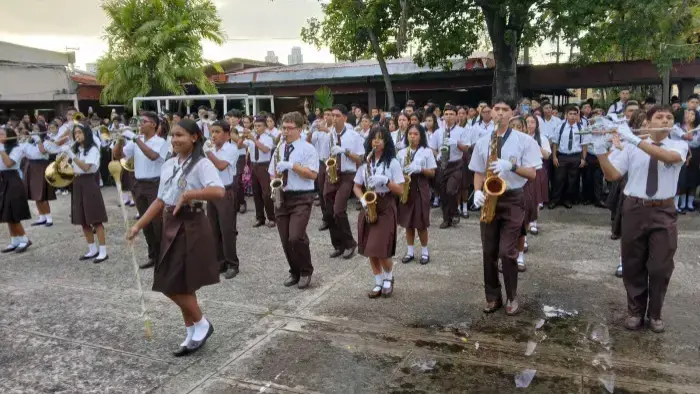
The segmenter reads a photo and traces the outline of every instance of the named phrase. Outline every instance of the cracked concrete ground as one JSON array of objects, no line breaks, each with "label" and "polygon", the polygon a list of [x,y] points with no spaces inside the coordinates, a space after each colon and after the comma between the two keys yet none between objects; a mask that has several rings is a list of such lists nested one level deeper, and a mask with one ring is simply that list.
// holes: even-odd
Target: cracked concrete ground
[{"label": "cracked concrete ground", "polygon": [[[697,213],[680,217],[680,236],[675,268],[664,311],[667,333],[627,332],[621,326],[625,313],[625,295],[621,280],[612,276],[618,260],[618,243],[609,239],[609,212],[589,207],[542,212],[540,236],[529,238],[528,271],[520,276],[522,314],[511,319],[500,312],[487,317],[480,312],[483,300],[481,257],[477,218],[463,219],[458,228],[447,230],[431,229],[431,262],[428,266],[396,264],[396,289],[391,299],[370,300],[365,296],[373,281],[367,262],[357,255],[353,260],[329,259],[330,245],[328,233],[316,231],[321,219],[316,207],[309,227],[315,271],[311,288],[301,291],[281,286],[288,272],[275,229],[253,228],[253,213],[239,216],[241,275],[199,292],[202,307],[217,329],[202,352],[179,360],[170,355],[185,335],[177,308],[162,295],[148,291],[145,298],[153,324],[153,339],[146,341],[133,274],[114,188],[104,190],[110,221],[107,225],[110,260],[98,266],[76,260],[87,249],[79,229],[69,224],[69,197],[63,196],[53,203],[55,227],[27,228],[34,244],[25,255],[8,254],[0,256],[0,353],[0,392],[9,393],[362,393],[516,392],[516,381],[527,383],[526,370],[536,371],[526,391],[541,393],[666,392],[700,392],[700,317],[694,308],[699,298],[700,220]],[[144,288],[151,289],[152,269],[142,273]],[[146,258],[143,238],[135,242],[138,257]],[[551,318],[544,314],[545,305],[565,312]],[[397,260],[404,254],[404,243],[400,239]],[[439,223],[439,212],[433,211],[433,224]],[[1,229],[0,236],[7,240],[7,229]]]}]

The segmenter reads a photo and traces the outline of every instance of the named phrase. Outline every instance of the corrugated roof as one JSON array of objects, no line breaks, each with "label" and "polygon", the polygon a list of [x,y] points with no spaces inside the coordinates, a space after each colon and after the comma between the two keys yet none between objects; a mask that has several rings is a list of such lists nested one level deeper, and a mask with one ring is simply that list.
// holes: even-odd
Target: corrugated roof
[{"label": "corrugated roof", "polygon": [[[322,79],[354,78],[363,77],[381,76],[381,70],[377,61],[373,59],[354,62],[334,63],[314,63],[286,66],[277,66],[259,67],[228,74],[228,83],[246,83],[267,82],[300,81]],[[429,72],[440,72],[445,70],[441,68],[420,67],[409,58],[387,60],[388,74],[395,75],[406,75]],[[468,68],[467,65],[479,60],[488,66],[492,65],[492,54],[483,52],[472,54],[469,59],[452,59],[452,71],[464,70]]]}]

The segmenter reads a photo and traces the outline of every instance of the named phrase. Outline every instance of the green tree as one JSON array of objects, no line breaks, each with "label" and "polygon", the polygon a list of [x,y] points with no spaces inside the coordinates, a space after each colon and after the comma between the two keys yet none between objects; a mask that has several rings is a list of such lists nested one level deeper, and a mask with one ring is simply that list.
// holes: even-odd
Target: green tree
[{"label": "green tree", "polygon": [[105,86],[99,99],[104,103],[129,103],[133,97],[152,95],[185,95],[184,83],[192,83],[204,93],[213,94],[217,92],[216,87],[207,78],[203,69],[207,62],[203,60],[201,40],[208,40],[221,45],[226,41],[215,5],[211,0],[105,0],[101,6],[110,20],[105,30],[105,37],[109,46],[108,52],[97,61],[97,80]]}]

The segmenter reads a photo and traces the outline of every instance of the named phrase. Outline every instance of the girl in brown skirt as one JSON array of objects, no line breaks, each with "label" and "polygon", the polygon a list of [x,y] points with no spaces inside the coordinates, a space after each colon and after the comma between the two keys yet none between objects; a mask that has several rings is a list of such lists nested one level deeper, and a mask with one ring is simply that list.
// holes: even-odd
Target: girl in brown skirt
[{"label": "girl in brown skirt", "polygon": [[[529,230],[531,234],[538,235],[538,228],[537,221],[540,208],[544,203],[548,202],[548,188],[549,178],[546,168],[543,166],[536,170],[536,179],[534,183],[529,181],[526,185],[532,183],[531,187],[531,193],[534,193],[534,200],[537,206],[530,212],[526,212],[526,221],[529,225]],[[539,122],[536,116],[530,115],[525,117],[527,132],[538,143],[543,161],[549,159],[551,152],[551,147],[548,139],[541,134],[539,127]]]},{"label": "girl in brown skirt", "polygon": [[154,270],[153,290],[163,293],[181,309],[187,332],[185,339],[174,353],[176,357],[184,356],[201,348],[214,331],[213,326],[203,315],[197,301],[196,291],[201,287],[219,282],[219,268],[211,228],[204,212],[203,201],[217,200],[225,197],[225,189],[216,167],[206,157],[203,150],[203,135],[196,122],[190,119],[182,119],[171,131],[174,156],[162,165],[158,197],[126,236],[130,241],[149,223],[159,215],[163,214],[163,225],[160,256]]},{"label": "girl in brown skirt", "polygon": [[[93,132],[87,126],[76,124],[73,129],[73,137],[75,142],[70,148],[67,144],[63,152],[72,162],[72,167],[75,174],[72,185],[71,202],[71,220],[72,224],[81,226],[89,247],[89,251],[78,259],[81,261],[94,259],[94,263],[98,264],[108,259],[105,236],[105,232],[103,224],[107,222],[107,214],[99,185],[95,180],[95,174],[99,171],[100,155],[99,147],[95,143]],[[95,243],[95,233],[100,246]]]},{"label": "girl in brown skirt", "polygon": [[13,252],[22,253],[32,244],[27,237],[21,222],[31,217],[27,200],[27,195],[19,173],[20,162],[24,157],[24,151],[18,146],[17,135],[13,129],[6,129],[0,128],[0,223],[7,223],[12,242],[0,252],[4,253]]},{"label": "girl in brown skirt", "polygon": [[[372,270],[375,276],[375,286],[368,295],[371,299],[383,295],[388,297],[392,294],[394,282],[392,257],[395,253],[396,245],[397,229],[396,196],[402,195],[404,176],[399,161],[395,158],[396,154],[394,143],[390,133],[387,129],[375,123],[370,130],[369,136],[365,141],[366,162],[357,171],[354,181],[354,193],[360,201],[363,208],[358,218],[358,250],[360,254],[369,258]],[[373,224],[366,221],[368,203],[363,196],[364,191],[373,190],[377,197],[374,207],[376,214],[376,220]]]},{"label": "girl in brown skirt", "polygon": [[415,235],[417,231],[422,246],[420,264],[424,265],[429,262],[428,239],[428,229],[430,225],[430,180],[434,177],[437,166],[432,150],[427,145],[427,137],[424,129],[420,124],[409,127],[408,134],[409,147],[400,151],[397,157],[405,174],[411,178],[408,197],[405,203],[399,203],[398,214],[398,223],[406,229],[407,253],[402,259],[402,263],[408,263],[414,260],[415,253],[414,248]]},{"label": "girl in brown skirt", "polygon": [[[537,205],[535,193],[535,183],[528,180],[523,188],[525,204],[525,213],[521,231],[521,235],[519,239],[519,252],[517,260],[518,271],[523,273],[526,269],[524,255],[528,248],[526,234],[527,236],[527,224],[537,211]],[[526,124],[524,118],[518,115],[512,118],[509,122],[511,129],[522,133],[526,133]]]},{"label": "girl in brown skirt", "polygon": [[[56,200],[56,194],[54,188],[46,182],[45,173],[46,169],[50,163],[49,156],[49,152],[44,145],[44,140],[48,137],[44,134],[32,136],[32,143],[27,144],[24,149],[26,156],[29,161],[27,170],[25,174],[25,183],[29,200],[34,201],[40,216],[31,226],[43,225],[49,227],[53,225],[49,201]],[[46,133],[46,127],[43,122],[34,125],[32,130],[36,133]]]}]

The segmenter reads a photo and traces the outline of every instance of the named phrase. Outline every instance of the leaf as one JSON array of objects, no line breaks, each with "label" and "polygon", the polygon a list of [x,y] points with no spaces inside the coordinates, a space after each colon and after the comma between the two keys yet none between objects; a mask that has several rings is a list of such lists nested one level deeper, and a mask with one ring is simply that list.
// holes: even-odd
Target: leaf
[{"label": "leaf", "polygon": [[334,99],[333,98],[333,94],[331,90],[328,86],[323,86],[314,92],[315,98],[315,108],[320,108],[318,109],[324,110],[332,107]]}]

